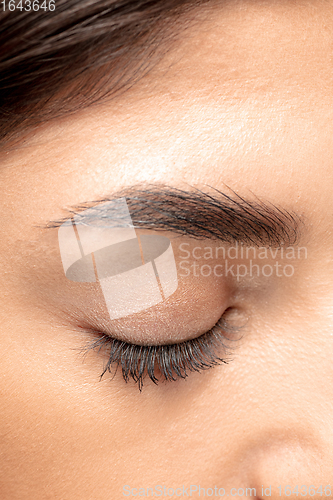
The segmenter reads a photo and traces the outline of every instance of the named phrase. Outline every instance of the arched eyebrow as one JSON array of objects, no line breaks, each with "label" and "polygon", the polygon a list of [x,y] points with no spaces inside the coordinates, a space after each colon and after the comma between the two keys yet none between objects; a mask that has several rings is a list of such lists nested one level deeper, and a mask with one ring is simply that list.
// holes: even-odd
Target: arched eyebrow
[{"label": "arched eyebrow", "polygon": [[125,198],[127,203],[134,227],[148,229],[156,231],[168,231],[181,235],[198,239],[207,239],[218,240],[228,243],[236,242],[261,246],[279,247],[285,245],[296,245],[300,238],[300,230],[303,225],[301,217],[295,213],[258,199],[247,200],[229,188],[230,195],[213,188],[206,191],[194,188],[187,190],[159,184],[149,184],[135,186],[120,190],[113,194],[96,200],[84,202],[64,210],[65,216],[58,220],[52,220],[43,226],[47,228],[56,228],[75,216],[78,222],[85,225],[100,225],[101,219],[107,226],[108,214],[101,205],[116,199]]}]

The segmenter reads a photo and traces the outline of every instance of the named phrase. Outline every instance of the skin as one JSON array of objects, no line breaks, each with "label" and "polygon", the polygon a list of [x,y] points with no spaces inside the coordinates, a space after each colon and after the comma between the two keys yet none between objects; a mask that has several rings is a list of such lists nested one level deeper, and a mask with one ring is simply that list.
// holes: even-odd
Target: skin
[{"label": "skin", "polygon": [[[211,3],[197,11],[195,21],[164,59],[141,82],[117,99],[82,111],[74,116],[43,125],[15,150],[1,158],[0,295],[1,362],[0,367],[0,479],[2,500],[55,499],[123,499],[123,485],[135,488],[162,485],[173,487],[199,485],[203,488],[256,488],[256,498],[266,498],[261,489],[271,487],[271,498],[279,499],[278,485],[293,487],[333,485],[333,370],[330,354],[333,350],[332,233],[333,78],[332,69],[333,3],[326,1],[253,1]],[[295,259],[293,277],[224,282],[220,279],[183,278],[179,295],[155,318],[164,318],[162,343],[167,341],[166,321],[178,340],[195,336],[195,328],[209,329],[227,306],[247,322],[231,363],[198,374],[193,372],[187,379],[156,385],[148,381],[140,394],[136,385],[108,375],[98,382],[104,359],[92,350],[83,362],[78,350],[94,337],[76,326],[85,315],[101,315],[98,292],[66,281],[60,262],[57,232],[36,227],[63,216],[62,208],[100,198],[123,187],[146,182],[162,182],[174,187],[209,186],[228,192],[226,185],[250,200],[257,197],[300,215],[304,222],[300,245],[307,248],[307,258]],[[143,339],[155,336],[151,320],[136,332]],[[317,492],[310,498],[326,498]]]}]

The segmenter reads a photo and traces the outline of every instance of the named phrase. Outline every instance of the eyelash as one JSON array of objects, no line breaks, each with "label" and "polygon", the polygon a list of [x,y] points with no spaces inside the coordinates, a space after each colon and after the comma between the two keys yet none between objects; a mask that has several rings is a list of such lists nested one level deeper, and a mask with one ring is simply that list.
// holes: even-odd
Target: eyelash
[{"label": "eyelash", "polygon": [[[236,341],[225,336],[227,332],[236,332],[240,329],[229,325],[223,315],[212,329],[196,338],[177,344],[144,346],[121,341],[103,333],[98,340],[93,342],[84,351],[85,355],[91,350],[98,349],[98,353],[104,348],[109,349],[109,358],[100,377],[100,381],[107,371],[111,373],[114,366],[113,378],[120,367],[123,379],[127,383],[132,379],[138,386],[141,393],[144,380],[147,376],[156,386],[162,379],[169,382],[187,378],[189,372],[200,372],[231,361],[228,357],[233,351],[230,345],[227,345],[225,341]],[[160,371],[161,379],[156,376],[156,368]],[[220,352],[224,353],[222,358]]]}]

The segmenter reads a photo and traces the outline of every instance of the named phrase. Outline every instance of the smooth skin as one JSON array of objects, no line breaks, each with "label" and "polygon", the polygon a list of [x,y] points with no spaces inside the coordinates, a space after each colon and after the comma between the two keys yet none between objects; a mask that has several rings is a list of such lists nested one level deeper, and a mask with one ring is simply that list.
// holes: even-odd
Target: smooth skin
[{"label": "smooth skin", "polygon": [[[42,126],[14,151],[2,153],[0,176],[1,208],[0,243],[0,324],[1,338],[0,389],[0,496],[2,500],[96,500],[125,498],[123,487],[144,488],[162,485],[172,488],[199,484],[202,488],[256,488],[256,498],[266,498],[261,489],[271,487],[271,499],[280,499],[278,486],[286,487],[316,486],[313,498],[325,498],[324,487],[333,483],[333,262],[332,258],[333,116],[333,4],[329,1],[237,1],[213,2],[198,9],[194,23],[154,69],[133,88],[116,99]],[[63,216],[62,208],[106,196],[126,186],[155,182],[183,188],[208,186],[228,192],[227,186],[248,199],[258,198],[298,214],[304,222],[300,243],[307,248],[307,258],[297,260],[293,277],[244,282],[226,304],[247,317],[246,329],[231,362],[176,382],[145,385],[141,394],[136,385],[108,375],[99,382],[104,359],[93,351],[83,359],[79,351],[92,336],[76,327],[89,307],[91,316],[98,313],[98,298],[66,281],[61,266],[56,230],[45,231],[38,226]],[[180,304],[184,324],[206,324],[220,315],[219,285],[214,282],[199,289],[189,286]],[[167,318],[170,323],[179,321],[176,306]],[[208,304],[197,310],[193,303]],[[316,492],[322,484],[323,496]],[[184,330],[183,337],[194,334]]]}]

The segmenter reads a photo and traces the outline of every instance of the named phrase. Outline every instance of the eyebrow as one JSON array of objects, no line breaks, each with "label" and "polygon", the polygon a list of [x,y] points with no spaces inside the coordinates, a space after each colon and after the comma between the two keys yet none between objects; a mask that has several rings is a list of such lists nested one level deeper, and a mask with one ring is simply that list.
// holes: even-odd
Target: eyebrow
[{"label": "eyebrow", "polygon": [[134,228],[142,228],[158,231],[170,231],[180,235],[201,239],[219,240],[228,243],[236,242],[258,246],[268,246],[275,247],[296,245],[300,237],[300,229],[303,224],[300,216],[295,213],[256,198],[255,200],[246,200],[228,187],[230,194],[225,193],[209,186],[207,191],[191,187],[187,190],[160,184],[150,184],[146,185],[138,185],[120,190],[109,196],[92,201],[87,201],[63,210],[65,214],[63,218],[49,221],[44,227],[51,228],[57,228],[75,216],[76,223],[87,225],[100,225],[102,220],[106,226],[108,219],[114,221],[114,214],[109,214],[102,204],[125,197]]}]

